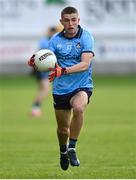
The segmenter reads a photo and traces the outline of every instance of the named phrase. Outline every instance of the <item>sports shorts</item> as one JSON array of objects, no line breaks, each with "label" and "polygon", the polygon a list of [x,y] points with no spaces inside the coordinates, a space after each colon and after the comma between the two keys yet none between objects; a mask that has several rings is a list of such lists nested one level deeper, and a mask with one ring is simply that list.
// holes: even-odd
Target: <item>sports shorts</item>
[{"label": "sports shorts", "polygon": [[88,104],[89,102],[90,97],[92,94],[92,89],[86,88],[79,88],[70,93],[62,95],[57,95],[53,94],[54,106],[55,109],[61,110],[66,109],[70,109],[72,108],[70,104],[70,101],[73,96],[79,92],[82,91],[86,92],[88,96]]}]

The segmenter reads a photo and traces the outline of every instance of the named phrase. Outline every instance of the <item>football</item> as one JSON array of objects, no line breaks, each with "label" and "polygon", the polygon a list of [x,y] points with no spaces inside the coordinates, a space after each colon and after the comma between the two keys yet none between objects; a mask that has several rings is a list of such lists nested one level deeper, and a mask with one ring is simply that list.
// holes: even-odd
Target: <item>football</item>
[{"label": "football", "polygon": [[39,50],[36,54],[35,52],[35,58],[34,56],[35,61],[34,61],[37,68],[37,70],[41,71],[41,72],[45,71],[49,71],[50,68],[54,68],[55,66],[56,61],[57,63],[57,59],[55,55],[51,50],[47,49],[41,49],[43,50]]}]

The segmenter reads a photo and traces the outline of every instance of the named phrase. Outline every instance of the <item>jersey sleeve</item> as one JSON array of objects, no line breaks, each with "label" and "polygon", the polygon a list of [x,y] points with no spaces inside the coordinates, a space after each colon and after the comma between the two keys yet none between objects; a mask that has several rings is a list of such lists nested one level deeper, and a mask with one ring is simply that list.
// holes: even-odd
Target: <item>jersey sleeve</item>
[{"label": "jersey sleeve", "polygon": [[92,35],[88,32],[86,32],[83,36],[83,37],[82,41],[83,39],[82,43],[83,41],[83,46],[82,53],[85,52],[91,52],[94,56],[94,39]]},{"label": "jersey sleeve", "polygon": [[49,49],[55,53],[56,50],[55,45],[55,41],[56,43],[55,38],[54,36],[49,40],[48,49]]},{"label": "jersey sleeve", "polygon": [[48,41],[50,41],[46,38],[42,38],[39,42],[39,43],[38,45],[39,49],[44,49],[48,48]]}]

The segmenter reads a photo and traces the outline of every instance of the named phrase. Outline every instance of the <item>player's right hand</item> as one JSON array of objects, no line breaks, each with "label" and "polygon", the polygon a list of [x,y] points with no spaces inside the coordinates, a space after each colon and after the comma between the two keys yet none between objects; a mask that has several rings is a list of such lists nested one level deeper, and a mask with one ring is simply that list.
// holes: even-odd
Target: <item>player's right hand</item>
[{"label": "player's right hand", "polygon": [[28,60],[28,65],[34,68],[35,68],[35,62],[34,64],[35,58],[34,60],[35,54],[31,55],[33,56]]},{"label": "player's right hand", "polygon": [[48,78],[51,83],[53,81],[55,77],[59,77],[63,75],[63,74],[67,74],[67,72],[66,68],[64,68],[60,67],[56,62],[55,67],[56,68],[52,68],[48,69],[51,70],[51,71],[49,75],[49,78]]}]

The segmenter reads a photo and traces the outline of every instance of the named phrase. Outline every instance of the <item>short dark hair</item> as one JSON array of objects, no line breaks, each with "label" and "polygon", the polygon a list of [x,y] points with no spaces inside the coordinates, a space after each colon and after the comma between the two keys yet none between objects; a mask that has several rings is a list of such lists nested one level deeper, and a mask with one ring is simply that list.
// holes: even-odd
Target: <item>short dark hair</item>
[{"label": "short dark hair", "polygon": [[64,14],[68,14],[77,13],[78,15],[78,11],[75,7],[69,6],[65,8],[61,11],[61,16],[62,18]]}]

